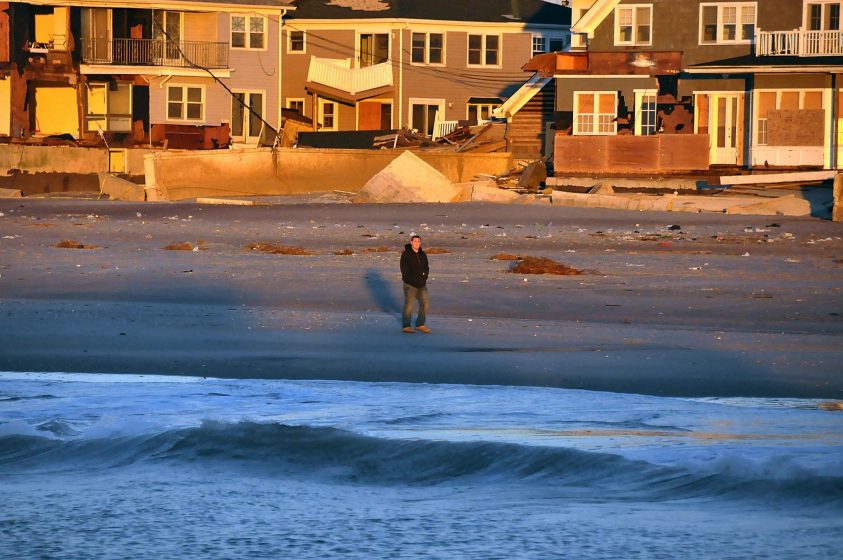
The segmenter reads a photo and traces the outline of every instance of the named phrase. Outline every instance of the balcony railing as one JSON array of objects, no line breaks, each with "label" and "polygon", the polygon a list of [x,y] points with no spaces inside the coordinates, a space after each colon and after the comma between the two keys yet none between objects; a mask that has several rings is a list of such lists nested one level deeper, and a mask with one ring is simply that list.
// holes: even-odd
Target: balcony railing
[{"label": "balcony railing", "polygon": [[816,56],[836,56],[843,55],[843,31],[807,31],[803,30],[783,31],[759,31],[756,37],[756,56],[799,56],[803,57]]},{"label": "balcony railing", "polygon": [[155,66],[220,69],[228,67],[229,44],[224,42],[180,42],[176,44],[166,40],[148,39],[107,39],[81,38],[81,57],[84,64]]},{"label": "balcony railing", "polygon": [[326,86],[346,92],[352,95],[381,87],[393,85],[393,77],[392,66],[389,62],[358,69],[350,67],[350,63],[346,60],[328,59],[311,57],[308,72],[307,81]]}]

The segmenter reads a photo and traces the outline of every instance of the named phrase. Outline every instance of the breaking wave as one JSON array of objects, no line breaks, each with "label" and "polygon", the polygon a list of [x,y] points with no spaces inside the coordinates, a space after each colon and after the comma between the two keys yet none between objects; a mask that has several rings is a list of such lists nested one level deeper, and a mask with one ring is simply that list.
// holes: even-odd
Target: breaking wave
[{"label": "breaking wave", "polygon": [[796,468],[770,475],[767,471],[724,460],[708,473],[689,467],[669,467],[609,454],[572,449],[491,442],[460,442],[376,438],[338,429],[241,421],[234,423],[205,421],[201,426],[142,435],[87,438],[71,437],[74,432],[49,426],[45,431],[53,436],[30,433],[10,433],[7,428],[0,437],[0,474],[118,468],[135,464],[214,466],[274,477],[314,478],[331,483],[380,485],[515,484],[534,485],[574,497],[609,499],[667,500],[739,497],[771,501],[799,501],[812,505],[843,506],[843,476],[825,476]]}]

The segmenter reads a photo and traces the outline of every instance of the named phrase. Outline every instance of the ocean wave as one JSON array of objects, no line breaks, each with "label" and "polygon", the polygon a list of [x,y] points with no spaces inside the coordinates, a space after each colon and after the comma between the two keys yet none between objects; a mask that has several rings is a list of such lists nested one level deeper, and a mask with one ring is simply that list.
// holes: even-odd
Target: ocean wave
[{"label": "ocean wave", "polygon": [[153,434],[96,438],[61,438],[21,433],[0,435],[0,474],[6,474],[115,468],[144,462],[148,463],[223,467],[273,477],[315,478],[333,483],[384,485],[415,485],[472,484],[493,485],[522,484],[542,487],[571,497],[656,500],[717,498],[728,496],[770,500],[796,500],[815,506],[825,504],[843,508],[843,477],[815,475],[804,469],[790,469],[790,479],[761,469],[743,469],[738,461],[724,461],[719,470],[697,471],[686,467],[657,465],[610,454],[555,447],[532,446],[492,442],[457,442],[369,437],[340,429],[242,421],[233,423],[206,421],[200,427],[171,430]]}]

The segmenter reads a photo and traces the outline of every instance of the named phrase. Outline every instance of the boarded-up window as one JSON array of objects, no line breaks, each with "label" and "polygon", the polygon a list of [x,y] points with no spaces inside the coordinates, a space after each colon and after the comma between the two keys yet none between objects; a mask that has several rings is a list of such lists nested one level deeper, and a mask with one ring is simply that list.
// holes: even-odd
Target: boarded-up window
[{"label": "boarded-up window", "polygon": [[769,122],[768,145],[773,146],[824,146],[824,131],[825,125],[824,110],[782,110],[770,111],[768,116]]},{"label": "boarded-up window", "polygon": [[790,110],[799,110],[799,101],[800,95],[798,91],[793,91],[789,92],[781,92],[781,101],[779,105],[779,109]]},{"label": "boarded-up window", "polygon": [[822,109],[822,93],[818,91],[813,91],[811,92],[805,92],[803,104],[803,108],[807,110],[818,110]]}]

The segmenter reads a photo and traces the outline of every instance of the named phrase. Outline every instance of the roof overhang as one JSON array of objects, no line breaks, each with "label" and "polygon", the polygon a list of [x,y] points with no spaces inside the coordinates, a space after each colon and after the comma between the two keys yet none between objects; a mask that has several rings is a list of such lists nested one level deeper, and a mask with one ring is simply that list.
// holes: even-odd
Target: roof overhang
[{"label": "roof overhang", "polygon": [[23,3],[42,6],[65,7],[89,7],[151,9],[164,9],[184,11],[207,12],[228,12],[237,13],[245,11],[253,11],[261,13],[272,13],[276,14],[280,11],[286,12],[295,10],[295,6],[284,4],[272,5],[256,3],[252,4],[246,3],[238,4],[221,1],[213,2],[182,0],[27,0]]},{"label": "roof overhang", "polygon": [[[139,75],[149,77],[160,77],[164,76],[179,77],[211,77],[207,71],[199,69],[189,68],[181,68],[150,66],[114,65],[96,65],[82,64],[80,67],[80,74],[85,75]],[[210,71],[215,78],[230,78],[232,73],[231,69],[212,69]]]}]

